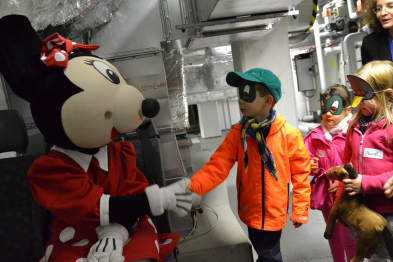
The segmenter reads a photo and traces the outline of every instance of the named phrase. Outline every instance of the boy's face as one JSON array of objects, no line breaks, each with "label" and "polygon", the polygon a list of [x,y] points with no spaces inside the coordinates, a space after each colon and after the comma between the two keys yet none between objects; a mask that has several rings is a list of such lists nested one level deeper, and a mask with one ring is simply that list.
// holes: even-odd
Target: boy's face
[{"label": "boy's face", "polygon": [[[269,116],[271,108],[273,107],[273,103],[274,99],[271,95],[267,95],[262,97],[258,91],[256,89],[255,94],[255,99],[251,102],[246,102],[248,96],[244,96],[243,93],[238,95],[240,95],[239,102],[239,108],[242,113],[244,117],[250,118],[254,118],[257,122],[261,122],[265,120]],[[240,89],[239,92],[241,91]]]}]

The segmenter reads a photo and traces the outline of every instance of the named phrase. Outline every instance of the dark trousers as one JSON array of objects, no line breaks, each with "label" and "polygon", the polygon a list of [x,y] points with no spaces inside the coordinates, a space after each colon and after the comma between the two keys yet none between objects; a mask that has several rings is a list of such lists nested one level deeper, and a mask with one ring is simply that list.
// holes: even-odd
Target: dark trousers
[{"label": "dark trousers", "polygon": [[283,262],[280,249],[280,241],[282,230],[276,231],[267,231],[259,230],[248,227],[249,238],[258,256],[257,262]]}]

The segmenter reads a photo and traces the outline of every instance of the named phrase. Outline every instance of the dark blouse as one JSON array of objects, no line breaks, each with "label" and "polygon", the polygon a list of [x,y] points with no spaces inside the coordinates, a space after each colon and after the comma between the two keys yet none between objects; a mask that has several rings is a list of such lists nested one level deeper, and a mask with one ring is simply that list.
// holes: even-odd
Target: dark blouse
[{"label": "dark blouse", "polygon": [[363,38],[363,41],[361,49],[362,63],[364,65],[371,61],[376,60],[387,60],[392,61],[392,57],[390,49],[388,33],[382,33],[378,34],[374,33],[371,33]]}]

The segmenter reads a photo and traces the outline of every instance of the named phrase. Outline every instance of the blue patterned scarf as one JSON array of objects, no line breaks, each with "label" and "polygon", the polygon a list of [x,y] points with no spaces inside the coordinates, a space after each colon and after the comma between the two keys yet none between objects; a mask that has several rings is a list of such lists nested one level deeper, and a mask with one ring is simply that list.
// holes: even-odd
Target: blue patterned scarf
[{"label": "blue patterned scarf", "polygon": [[248,169],[248,158],[246,138],[247,133],[251,138],[256,139],[258,147],[258,151],[269,173],[278,181],[277,171],[275,163],[271,152],[268,147],[266,142],[262,131],[267,128],[275,121],[276,117],[276,112],[273,108],[268,118],[261,123],[256,123],[254,119],[242,118],[241,123],[240,121],[241,127],[241,134],[242,144],[244,151],[244,157],[245,173]]}]

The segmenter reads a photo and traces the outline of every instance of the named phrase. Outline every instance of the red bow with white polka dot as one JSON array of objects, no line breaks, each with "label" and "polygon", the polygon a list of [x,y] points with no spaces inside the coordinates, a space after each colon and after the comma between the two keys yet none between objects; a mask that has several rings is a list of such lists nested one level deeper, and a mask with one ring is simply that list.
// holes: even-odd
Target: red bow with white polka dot
[{"label": "red bow with white polka dot", "polygon": [[95,50],[101,46],[95,45],[85,45],[73,42],[70,40],[64,38],[57,33],[56,33],[46,38],[42,45],[41,52],[41,60],[48,66],[50,66],[66,68],[68,64],[69,53],[76,52],[81,52],[88,53]]}]

